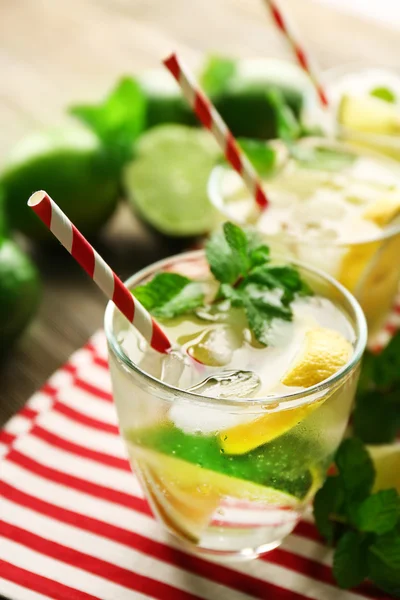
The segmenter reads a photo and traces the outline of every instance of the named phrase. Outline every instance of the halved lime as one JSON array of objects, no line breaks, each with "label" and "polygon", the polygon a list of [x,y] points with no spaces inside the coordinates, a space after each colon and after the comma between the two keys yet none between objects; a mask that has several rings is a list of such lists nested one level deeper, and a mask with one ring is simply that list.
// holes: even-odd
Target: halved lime
[{"label": "halved lime", "polygon": [[8,239],[3,239],[0,244],[0,357],[5,355],[11,345],[22,332],[33,316],[37,308],[40,296],[40,285],[38,272],[28,256],[12,241]]},{"label": "halved lime", "polygon": [[38,240],[51,238],[45,227],[26,205],[30,194],[39,189],[45,189],[80,230],[87,235],[96,233],[112,214],[117,204],[119,188],[119,176],[108,162],[103,148],[94,134],[77,126],[69,129],[40,132],[23,139],[12,151],[0,177],[0,186],[4,191],[6,208],[11,226]]},{"label": "halved lime", "polygon": [[[272,59],[244,59],[236,62],[234,75],[230,79],[225,89],[216,94],[211,93],[210,97],[235,136],[263,138],[276,138],[276,117],[274,109],[266,96],[267,90],[278,89],[298,117],[303,105],[304,98],[311,87],[308,79],[300,69],[289,62]],[[179,87],[168,72],[161,70],[145,72],[139,81],[147,99],[147,126],[151,127],[166,123],[174,123],[190,125],[199,125],[198,121],[182,96]],[[200,72],[199,80],[203,79]]]},{"label": "halved lime", "polygon": [[391,104],[378,98],[371,96],[356,96],[344,95],[341,100],[339,105],[337,117],[339,124],[354,131],[365,133],[383,135],[399,135],[400,131],[400,107],[395,104]]},{"label": "halved lime", "polygon": [[167,123],[172,123],[196,126],[199,122],[183,96],[179,87],[169,72],[165,69],[147,70],[140,78],[140,85],[146,97],[147,105],[146,123],[148,128]]},{"label": "halved lime", "polygon": [[143,136],[139,142],[135,159],[126,166],[123,179],[125,189],[130,202],[144,219],[162,233],[174,236],[189,236],[203,234],[211,230],[216,223],[217,215],[208,198],[207,191],[207,184],[210,173],[220,155],[219,148],[209,132],[180,125],[161,125],[151,130]]}]

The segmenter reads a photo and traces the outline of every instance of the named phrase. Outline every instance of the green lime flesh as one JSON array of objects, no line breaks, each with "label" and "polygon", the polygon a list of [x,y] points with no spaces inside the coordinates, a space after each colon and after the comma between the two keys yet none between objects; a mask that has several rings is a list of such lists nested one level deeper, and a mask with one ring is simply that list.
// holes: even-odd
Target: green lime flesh
[{"label": "green lime flesh", "polygon": [[191,236],[203,234],[213,229],[216,223],[217,215],[208,198],[207,185],[210,173],[220,155],[219,148],[209,132],[180,125],[164,125],[152,129],[142,137],[138,145],[135,160],[126,166],[124,173],[124,185],[128,199],[145,221],[164,234],[174,236]]},{"label": "green lime flesh", "polygon": [[[140,430],[132,429],[125,433],[128,441],[137,446],[146,447],[161,453],[186,461],[202,468],[220,473],[230,477],[248,481],[260,485],[275,489],[295,497],[299,500],[305,499],[313,485],[313,476],[311,470],[315,462],[315,443],[290,434],[286,434],[271,442],[245,454],[230,456],[223,452],[216,437],[197,434],[188,434],[171,425],[166,425]],[[330,457],[325,457],[323,469],[329,465]]]}]

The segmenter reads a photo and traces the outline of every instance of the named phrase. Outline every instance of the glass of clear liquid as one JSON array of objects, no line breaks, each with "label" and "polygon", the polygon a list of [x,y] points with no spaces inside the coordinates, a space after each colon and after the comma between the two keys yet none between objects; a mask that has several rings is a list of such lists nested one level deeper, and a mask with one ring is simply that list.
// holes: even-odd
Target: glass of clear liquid
[{"label": "glass of clear liquid", "polygon": [[[313,291],[313,295],[296,298],[292,304],[293,318],[290,322],[275,320],[270,345],[264,346],[255,340],[240,309],[227,305],[218,307],[208,306],[191,314],[161,321],[162,326],[176,347],[166,356],[153,351],[110,302],[105,317],[113,391],[118,414],[121,434],[125,441],[133,471],[138,475],[154,513],[160,524],[191,551],[205,556],[235,560],[252,558],[278,546],[293,529],[321,485],[346,428],[356,388],[360,361],[367,338],[365,318],[356,300],[332,278],[305,266],[297,265],[300,274]],[[178,256],[156,263],[130,278],[126,284],[132,289],[149,281],[158,273],[171,271],[182,274],[202,283],[206,291],[215,291],[215,284],[202,250]],[[321,378],[320,369],[327,373],[326,379]]]},{"label": "glass of clear liquid", "polygon": [[380,154],[354,146],[320,138],[307,138],[287,146],[278,141],[272,144],[276,152],[275,164],[265,178],[265,189],[271,204],[262,214],[257,208],[250,194],[239,176],[229,168],[221,166],[214,168],[209,181],[209,197],[222,215],[237,224],[255,228],[276,251],[321,269],[335,278],[357,297],[366,315],[371,340],[377,335],[393,305],[400,284],[400,164]]}]

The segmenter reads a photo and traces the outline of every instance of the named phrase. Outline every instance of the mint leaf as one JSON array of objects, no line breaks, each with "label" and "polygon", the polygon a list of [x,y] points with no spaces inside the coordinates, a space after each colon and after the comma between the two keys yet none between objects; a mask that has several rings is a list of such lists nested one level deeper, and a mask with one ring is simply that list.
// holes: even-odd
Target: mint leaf
[{"label": "mint leaf", "polygon": [[241,274],[241,263],[237,264],[234,259],[231,248],[229,246],[226,240],[223,232],[217,232],[210,238],[205,247],[206,257],[210,267],[210,269],[215,278],[222,283],[235,283]]},{"label": "mint leaf", "polygon": [[113,159],[118,165],[122,165],[132,157],[132,145],[143,130],[145,125],[146,103],[145,97],[138,83],[132,78],[126,77],[121,79],[115,88],[104,101],[97,105],[78,105],[70,107],[69,112],[76,117],[92,130],[110,152]]},{"label": "mint leaf", "polygon": [[370,95],[384,101],[394,104],[397,100],[396,96],[393,91],[388,88],[384,87],[377,87],[370,91]]},{"label": "mint leaf", "polygon": [[355,160],[356,156],[354,153],[346,151],[342,149],[329,148],[322,145],[320,146],[312,146],[303,144],[301,145],[291,145],[289,149],[292,157],[294,158],[305,168],[320,170],[332,171],[336,172],[353,164]]},{"label": "mint leaf", "polygon": [[363,445],[361,441],[355,438],[351,438],[343,441],[336,453],[335,460],[339,473],[346,499],[353,501],[357,500],[361,500],[368,496],[372,488],[375,477],[375,472],[372,461],[368,452]]},{"label": "mint leaf", "polygon": [[354,433],[366,443],[387,443],[394,440],[400,425],[400,331],[391,340],[387,347],[378,355],[367,352],[364,357],[359,384],[356,397],[356,405],[354,415]]},{"label": "mint leaf", "polygon": [[278,288],[271,290],[266,289],[265,286],[250,282],[249,283],[245,282],[242,286],[243,291],[246,295],[247,299],[253,304],[253,306],[263,313],[264,318],[270,320],[274,317],[280,318],[286,320],[292,320],[293,315],[292,311],[282,300],[281,290]]},{"label": "mint leaf", "polygon": [[[373,374],[374,383],[381,389],[393,388],[395,386],[400,386],[400,330],[391,340],[389,343],[380,354],[376,356]],[[400,402],[400,393],[399,395],[399,404]]]},{"label": "mint leaf", "polygon": [[292,110],[285,101],[283,94],[276,88],[266,91],[266,96],[268,101],[272,106],[276,115],[278,137],[286,142],[290,142],[296,140],[300,136],[301,128]]},{"label": "mint leaf", "polygon": [[252,164],[259,175],[264,176],[272,174],[276,166],[276,152],[267,142],[248,138],[238,138],[238,143]]},{"label": "mint leaf", "polygon": [[347,531],[340,539],[337,545],[333,562],[333,572],[338,585],[343,588],[351,588],[361,583],[368,574],[368,539],[363,535],[353,531]]},{"label": "mint leaf", "polygon": [[270,340],[269,339],[271,320],[271,318],[266,317],[264,311],[259,310],[251,300],[245,297],[244,298],[244,305],[247,319],[250,327],[254,334],[256,338],[260,343],[264,345],[268,345]]},{"label": "mint leaf", "polygon": [[316,525],[320,533],[326,538],[329,543],[333,542],[336,531],[336,523],[331,519],[332,515],[339,512],[344,500],[344,496],[340,478],[336,476],[334,477],[328,477],[324,484],[317,493],[314,500],[313,512]]},{"label": "mint leaf", "polygon": [[244,231],[239,227],[227,221],[223,226],[223,228],[225,239],[231,251],[232,259],[235,263],[241,275],[245,276],[250,265],[249,263],[248,250],[248,240]]},{"label": "mint leaf", "polygon": [[265,245],[261,245],[257,247],[250,251],[249,256],[251,265],[252,267],[259,266],[264,264],[269,261],[270,252],[269,247]]},{"label": "mint leaf", "polygon": [[373,582],[385,591],[397,598],[400,597],[400,526],[391,532],[378,537],[374,543],[370,546],[368,556],[369,576]]},{"label": "mint leaf", "polygon": [[370,496],[363,501],[357,510],[354,523],[360,531],[382,534],[389,532],[394,528],[400,516],[400,499],[396,489],[382,490]]},{"label": "mint leaf", "polygon": [[204,304],[204,294],[202,285],[187,278],[181,275],[173,273],[159,273],[149,283],[135,288],[132,293],[144,306],[148,310],[156,317],[169,319],[194,310]]},{"label": "mint leaf", "polygon": [[[400,424],[400,412],[396,404],[392,400],[392,395],[383,394],[376,390],[363,393],[359,391],[357,393],[356,405],[353,414],[353,424],[354,434],[364,442],[370,444],[380,444],[389,443],[394,441]],[[400,392],[396,396],[398,399]]]},{"label": "mint leaf", "polygon": [[279,289],[283,291],[282,300],[283,304],[287,305],[294,300],[296,294],[303,295],[312,295],[312,290],[302,279],[298,271],[292,267],[288,266],[272,266],[264,264],[256,267],[251,272],[248,279],[251,282],[259,283],[269,289]]},{"label": "mint leaf", "polygon": [[236,72],[236,62],[231,59],[222,57],[210,56],[206,64],[200,77],[201,84],[204,89],[209,95],[214,96],[223,94],[228,88],[230,83]]}]

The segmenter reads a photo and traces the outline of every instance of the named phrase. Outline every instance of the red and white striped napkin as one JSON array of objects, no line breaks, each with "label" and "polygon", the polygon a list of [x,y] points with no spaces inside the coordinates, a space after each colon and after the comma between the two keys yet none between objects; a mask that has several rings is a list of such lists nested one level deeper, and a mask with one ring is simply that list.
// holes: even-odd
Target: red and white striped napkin
[{"label": "red and white striped napkin", "polygon": [[8,424],[0,433],[0,537],[0,594],[14,600],[120,600],[153,598],[163,600],[248,600],[252,598],[282,600],[337,600],[384,599],[389,597],[367,583],[351,591],[341,591],[335,585],[331,569],[332,553],[319,537],[310,517],[302,521],[281,547],[254,561],[241,563],[221,564],[193,556],[180,548],[178,543],[167,536],[154,519],[137,479],[131,472],[123,444],[119,436],[108,370],[104,333],[98,333],[64,365]]}]

